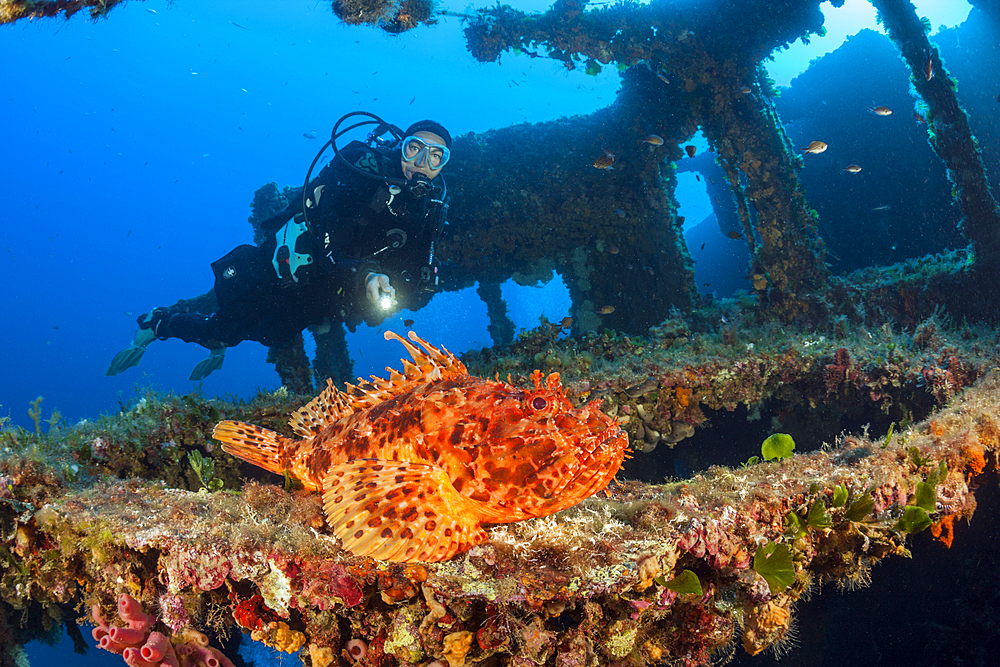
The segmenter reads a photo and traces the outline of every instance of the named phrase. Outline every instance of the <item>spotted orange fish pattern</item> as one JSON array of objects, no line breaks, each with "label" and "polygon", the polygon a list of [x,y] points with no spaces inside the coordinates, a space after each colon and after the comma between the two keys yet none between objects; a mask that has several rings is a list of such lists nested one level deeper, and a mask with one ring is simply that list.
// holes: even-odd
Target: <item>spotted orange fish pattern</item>
[{"label": "spotted orange fish pattern", "polygon": [[546,377],[534,370],[532,389],[472,376],[455,356],[424,341],[411,331],[409,336],[421,349],[391,331],[383,336],[402,342],[414,361],[403,360],[403,374],[389,367],[389,380],[373,376],[341,391],[331,383],[316,399],[292,415],[289,422],[299,441],[256,426],[234,421],[221,421],[213,432],[226,452],[273,472],[292,476],[310,490],[322,491],[328,524],[352,554],[399,562],[445,560],[489,539],[482,526],[545,516],[567,508],[608,487],[628,453],[628,438],[617,422],[599,410],[599,400],[575,408],[564,394],[557,372]]}]

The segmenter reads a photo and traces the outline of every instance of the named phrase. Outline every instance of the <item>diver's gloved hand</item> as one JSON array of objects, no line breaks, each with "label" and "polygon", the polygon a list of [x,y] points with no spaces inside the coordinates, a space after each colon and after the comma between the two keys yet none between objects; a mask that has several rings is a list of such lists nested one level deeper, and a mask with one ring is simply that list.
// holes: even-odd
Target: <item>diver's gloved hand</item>
[{"label": "diver's gloved hand", "polygon": [[118,352],[111,362],[106,372],[106,376],[114,376],[134,366],[138,365],[144,353],[147,346],[156,339],[154,328],[140,328],[136,333],[132,343],[129,347]]},{"label": "diver's gloved hand", "polygon": [[221,347],[211,350],[210,356],[196,365],[192,371],[188,379],[191,381],[200,381],[216,370],[220,369],[223,364],[226,347]]},{"label": "diver's gloved hand", "polygon": [[169,318],[169,313],[166,308],[158,307],[148,313],[144,313],[137,318],[137,323],[140,330],[149,330],[153,332],[154,337],[158,337],[157,330],[163,321]]},{"label": "diver's gloved hand", "polygon": [[[377,273],[369,273],[366,280],[366,295],[371,304],[378,306],[386,310],[396,305],[395,289],[391,286],[388,275]],[[383,301],[387,297],[389,301]]]}]

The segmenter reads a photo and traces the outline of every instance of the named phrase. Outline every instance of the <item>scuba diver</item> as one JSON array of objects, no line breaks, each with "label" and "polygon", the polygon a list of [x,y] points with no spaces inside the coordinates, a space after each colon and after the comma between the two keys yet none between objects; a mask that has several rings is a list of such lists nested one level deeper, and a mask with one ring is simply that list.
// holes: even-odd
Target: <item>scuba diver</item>
[{"label": "scuba diver", "polygon": [[[219,307],[214,313],[184,312],[177,305],[157,308],[138,317],[139,328],[130,346],[116,354],[105,375],[116,375],[138,364],[151,341],[177,338],[209,348],[210,356],[196,365],[188,379],[199,381],[222,366],[225,350],[247,339],[272,347],[286,344],[307,327],[343,321],[352,331],[361,319],[374,326],[400,304],[416,309],[425,304],[439,284],[434,245],[445,223],[448,206],[447,188],[440,171],[449,162],[452,140],[448,131],[437,122],[422,119],[403,131],[368,112],[353,112],[340,119],[308,170],[303,188],[293,190],[287,207],[261,224],[267,240],[259,245],[241,245],[211,265],[215,277],[214,290]],[[353,141],[340,150],[336,140],[347,131],[369,124],[376,125],[364,141]],[[314,180],[310,180],[314,168],[328,145],[335,155]],[[355,115],[368,118],[339,131],[340,126]]]}]

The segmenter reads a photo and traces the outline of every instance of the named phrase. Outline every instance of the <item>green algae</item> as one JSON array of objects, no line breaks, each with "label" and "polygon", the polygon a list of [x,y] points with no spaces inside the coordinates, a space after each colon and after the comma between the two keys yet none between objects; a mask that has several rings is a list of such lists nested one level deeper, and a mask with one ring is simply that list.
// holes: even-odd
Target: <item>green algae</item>
[{"label": "green algae", "polygon": [[791,456],[795,448],[795,444],[794,440],[790,435],[781,433],[774,433],[762,442],[761,450],[762,456],[765,461],[770,461],[776,459],[780,460]]},{"label": "green algae", "polygon": [[791,549],[788,545],[771,542],[759,546],[753,558],[753,569],[765,579],[772,595],[776,595],[786,589],[795,579],[795,573]]}]

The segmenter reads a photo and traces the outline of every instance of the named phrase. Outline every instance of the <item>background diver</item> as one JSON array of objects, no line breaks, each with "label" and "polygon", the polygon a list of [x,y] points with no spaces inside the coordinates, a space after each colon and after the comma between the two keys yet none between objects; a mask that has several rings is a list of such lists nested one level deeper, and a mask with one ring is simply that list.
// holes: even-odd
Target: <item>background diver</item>
[{"label": "background diver", "polygon": [[[400,304],[415,310],[425,304],[439,283],[434,248],[445,222],[448,204],[446,183],[439,172],[449,162],[452,139],[447,129],[428,119],[413,124],[404,132],[368,112],[354,112],[338,120],[330,140],[320,151],[309,170],[302,190],[294,190],[290,205],[261,224],[268,236],[261,245],[241,245],[211,265],[215,278],[214,290],[219,309],[214,313],[180,312],[176,306],[155,308],[137,318],[139,327],[132,344],[114,357],[105,375],[116,375],[139,363],[147,346],[155,339],[176,338],[208,347],[211,356],[197,364],[188,379],[198,381],[222,366],[225,349],[250,339],[270,347],[286,344],[307,327],[343,322],[352,330],[362,320],[374,326]],[[339,150],[336,141],[343,133],[367,124],[377,124],[365,142],[354,141]],[[334,156],[313,181],[311,171],[327,146],[333,146]],[[340,126],[355,115],[369,118],[339,131]]]}]

